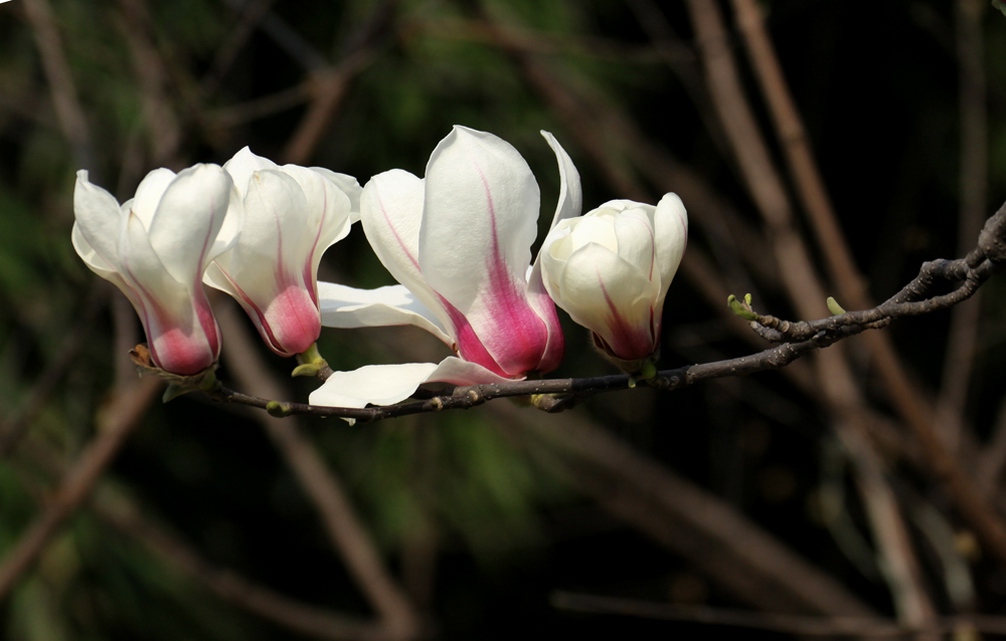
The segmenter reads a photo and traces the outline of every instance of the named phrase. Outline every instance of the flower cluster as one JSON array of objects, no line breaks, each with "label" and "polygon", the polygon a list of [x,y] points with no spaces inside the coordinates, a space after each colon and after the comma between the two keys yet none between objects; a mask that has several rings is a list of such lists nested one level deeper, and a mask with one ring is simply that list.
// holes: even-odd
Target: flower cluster
[{"label": "flower cluster", "polygon": [[[668,193],[656,207],[618,199],[580,217],[582,202],[579,173],[553,135],[541,132],[557,158],[560,180],[558,203],[540,252],[532,259],[531,247],[537,235],[540,192],[530,168],[514,147],[492,134],[458,126],[435,147],[422,178],[397,168],[374,176],[361,188],[356,179],[321,168],[279,166],[245,148],[222,166],[202,164],[178,172],[156,169],[141,182],[134,197],[120,205],[108,192],[90,183],[86,171],[79,172],[74,197],[73,246],[89,268],[118,287],[132,303],[144,326],[152,365],[175,377],[199,376],[215,367],[222,340],[203,284],[228,293],[243,307],[270,349],[282,356],[313,354],[322,326],[343,328],[413,324],[435,334],[453,353],[440,362],[367,366],[351,372],[333,372],[310,397],[312,404],[351,407],[399,402],[425,383],[474,384],[521,379],[554,371],[564,355],[564,338],[555,305],[592,332],[594,346],[629,373],[639,373],[659,352],[663,301],[682,257],[687,235],[686,211],[677,196]],[[346,236],[358,221],[378,258],[400,284],[367,291],[316,280],[321,256],[330,246]]]}]

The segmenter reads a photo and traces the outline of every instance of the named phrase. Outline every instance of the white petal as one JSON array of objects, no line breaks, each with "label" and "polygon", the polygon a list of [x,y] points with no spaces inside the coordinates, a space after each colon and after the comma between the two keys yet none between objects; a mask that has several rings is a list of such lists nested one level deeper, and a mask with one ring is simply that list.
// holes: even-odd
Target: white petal
[{"label": "white petal", "polygon": [[149,172],[137,187],[134,198],[124,203],[139,219],[147,229],[149,229],[157,209],[165,192],[176,176],[175,172],[165,168],[161,168]]},{"label": "white petal", "polygon": [[617,241],[617,254],[636,267],[652,281],[659,283],[660,277],[659,268],[656,264],[654,223],[650,213],[646,210],[653,207],[643,205],[625,210],[613,218],[613,227]]},{"label": "white petal", "polygon": [[555,153],[558,163],[560,178],[560,193],[555,213],[549,229],[553,228],[560,220],[580,215],[582,208],[582,191],[579,173],[569,156],[551,133],[543,130],[540,132]]},{"label": "white petal", "polygon": [[93,249],[81,233],[79,224],[75,223],[72,230],[71,238],[74,249],[88,267],[95,273],[116,286],[136,305],[135,296],[130,285],[122,277],[119,272],[120,267],[111,265]]},{"label": "white petal", "polygon": [[118,243],[123,223],[119,204],[114,197],[102,188],[89,182],[87,170],[82,170],[77,173],[77,178],[74,193],[74,212],[76,220],[73,237],[85,242],[91,252],[101,259],[101,263],[87,259],[78,246],[78,252],[89,266],[115,270],[119,266]]},{"label": "white petal", "polygon": [[195,283],[201,281],[203,271],[213,257],[211,253],[215,246],[215,240],[224,222],[230,202],[232,183],[231,178],[221,167],[214,165],[196,165],[179,173],[164,192],[153,220],[147,230],[150,244],[167,270],[176,281],[184,283]]},{"label": "white petal", "polygon": [[504,382],[508,380],[495,375],[479,366],[454,357],[449,357],[440,363],[418,363],[366,366],[350,372],[334,372],[321,387],[310,394],[309,401],[312,405],[336,407],[361,408],[367,405],[390,405],[408,398],[424,383],[441,382],[461,385]]},{"label": "white petal", "polygon": [[303,191],[307,206],[307,227],[298,232],[307,237],[314,237],[314,252],[312,256],[313,266],[316,269],[321,256],[328,247],[347,236],[351,226],[350,214],[351,204],[349,197],[333,182],[317,171],[294,165],[286,165],[281,169],[299,184]]},{"label": "white petal", "polygon": [[224,169],[232,176],[234,183],[243,198],[247,192],[249,183],[254,172],[263,170],[278,169],[278,165],[266,158],[256,155],[246,146],[238,152],[224,164]]},{"label": "white petal", "polygon": [[342,328],[374,327],[404,325],[414,325],[432,333],[449,346],[453,343],[452,337],[446,333],[433,313],[427,308],[403,285],[388,286],[370,290],[358,289],[334,283],[318,282],[319,299],[322,316],[322,324],[327,327]]},{"label": "white petal", "polygon": [[618,329],[619,324],[631,327],[649,329],[651,306],[658,295],[655,285],[637,267],[600,245],[587,245],[572,253],[557,274],[552,274],[551,265],[546,264],[552,279],[552,288],[559,291],[550,290],[559,306],[566,310],[575,321],[611,341],[611,332]]},{"label": "white petal", "polygon": [[310,394],[309,399],[310,404],[315,405],[337,407],[362,408],[368,404],[379,405],[387,405],[399,402],[411,396],[417,389],[438,366],[434,363],[411,363],[392,365],[369,365],[350,372],[334,372],[321,387]]},{"label": "white petal", "polygon": [[350,204],[350,214],[351,222],[354,223],[360,220],[360,200],[362,188],[356,178],[345,174],[335,172],[326,168],[318,167],[310,167],[310,169],[317,172],[332,182],[349,198]]},{"label": "white petal", "polygon": [[420,269],[419,256],[419,239],[423,216],[424,181],[406,171],[395,169],[374,176],[365,186],[361,195],[361,220],[367,239],[381,262],[396,280],[407,288],[429,309],[437,314],[445,327],[447,322],[437,293],[432,290]]},{"label": "white petal", "polygon": [[525,273],[530,261],[530,247],[537,233],[537,216],[539,205],[539,189],[526,162],[510,144],[491,134],[457,126],[434,150],[427,167],[423,222],[419,240],[419,264],[428,284],[467,316],[487,289],[499,290],[509,285],[522,291],[527,287]]},{"label": "white petal", "polygon": [[688,223],[685,207],[679,197],[673,193],[667,193],[657,205],[654,217],[656,252],[661,274],[662,288],[661,303],[669,285],[679,266],[687,243]]}]

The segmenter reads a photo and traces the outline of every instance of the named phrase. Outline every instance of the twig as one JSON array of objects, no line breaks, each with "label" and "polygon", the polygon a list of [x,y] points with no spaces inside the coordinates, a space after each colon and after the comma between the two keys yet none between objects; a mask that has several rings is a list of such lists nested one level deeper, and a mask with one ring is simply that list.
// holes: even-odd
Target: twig
[{"label": "twig", "polygon": [[[207,393],[216,401],[242,404],[265,409],[278,416],[306,415],[339,417],[367,421],[452,409],[468,409],[497,398],[520,396],[553,396],[538,399],[540,409],[561,410],[568,406],[569,397],[581,397],[603,391],[629,388],[639,383],[664,390],[672,390],[691,385],[703,380],[744,375],[783,367],[804,355],[899,318],[924,314],[951,307],[971,296],[994,271],[1000,262],[992,257],[1006,259],[1006,245],[1000,247],[993,240],[1006,230],[1006,204],[990,221],[982,235],[984,239],[966,258],[926,262],[917,276],[892,298],[873,309],[846,313],[813,321],[789,322],[758,314],[759,321],[772,325],[770,337],[784,343],[752,355],[660,371],[654,379],[647,381],[636,380],[626,375],[615,375],[570,379],[529,380],[456,387],[450,393],[388,406],[360,408],[338,408],[279,401],[246,394],[220,387]],[[933,288],[946,282],[962,284],[950,293],[925,298]],[[231,350],[249,354],[253,348],[250,344],[247,350]]]},{"label": "twig", "polygon": [[98,433],[64,477],[58,490],[50,503],[10,550],[0,565],[0,601],[6,598],[19,579],[33,564],[49,539],[88,496],[92,488],[131,432],[136,428],[143,413],[161,386],[159,380],[152,378],[144,378],[117,397],[114,404],[105,408],[98,420]]}]

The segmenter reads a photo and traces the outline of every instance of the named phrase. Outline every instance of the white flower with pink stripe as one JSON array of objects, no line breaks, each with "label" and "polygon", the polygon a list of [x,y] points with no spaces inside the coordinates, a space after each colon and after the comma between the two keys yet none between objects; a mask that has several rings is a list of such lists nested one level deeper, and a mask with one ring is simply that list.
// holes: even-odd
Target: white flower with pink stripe
[{"label": "white flower with pink stripe", "polygon": [[[438,364],[411,364],[395,366],[372,366],[356,372],[339,372],[311,396],[312,404],[361,406],[369,402],[390,403],[408,397],[422,382],[479,383],[518,379],[556,369],[563,355],[564,341],[556,310],[544,287],[537,261],[532,265],[530,248],[536,236],[541,193],[530,168],[513,146],[491,134],[459,126],[438,144],[429,161],[424,179],[397,168],[373,177],[363,189],[360,202],[362,228],[380,260],[401,285],[366,291],[328,283],[320,283],[323,325],[349,327],[415,324],[435,334],[457,354]],[[579,176],[570,159],[551,134],[542,132],[558,159],[561,181],[560,198],[552,223],[579,213],[581,204]]]}]

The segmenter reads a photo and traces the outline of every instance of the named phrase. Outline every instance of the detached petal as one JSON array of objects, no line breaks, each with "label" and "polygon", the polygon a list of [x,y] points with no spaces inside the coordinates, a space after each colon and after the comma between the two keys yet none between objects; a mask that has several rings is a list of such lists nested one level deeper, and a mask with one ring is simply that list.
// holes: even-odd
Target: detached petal
[{"label": "detached petal", "polygon": [[438,366],[434,363],[411,363],[390,365],[369,365],[350,372],[335,372],[324,382],[322,386],[310,394],[309,403],[313,405],[335,407],[362,408],[369,404],[378,405],[390,405],[408,398],[427,378]]},{"label": "detached petal", "polygon": [[448,357],[438,364],[430,363],[419,363],[365,366],[350,372],[334,372],[320,388],[311,393],[308,401],[313,405],[336,407],[361,408],[367,405],[390,405],[408,398],[423,384],[437,382],[464,385],[505,382],[512,379],[500,377],[477,365],[455,357]]}]

